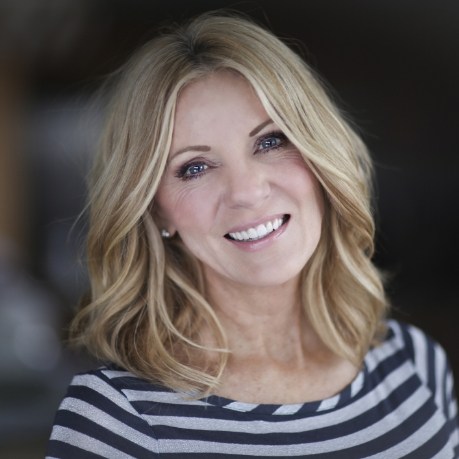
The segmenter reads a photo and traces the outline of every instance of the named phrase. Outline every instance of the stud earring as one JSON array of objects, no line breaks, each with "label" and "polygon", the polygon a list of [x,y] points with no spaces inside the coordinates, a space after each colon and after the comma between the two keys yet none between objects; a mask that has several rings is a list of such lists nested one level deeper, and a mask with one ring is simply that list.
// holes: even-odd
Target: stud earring
[{"label": "stud earring", "polygon": [[171,238],[171,233],[165,229],[162,229],[161,232],[161,237],[165,239],[167,239]]}]

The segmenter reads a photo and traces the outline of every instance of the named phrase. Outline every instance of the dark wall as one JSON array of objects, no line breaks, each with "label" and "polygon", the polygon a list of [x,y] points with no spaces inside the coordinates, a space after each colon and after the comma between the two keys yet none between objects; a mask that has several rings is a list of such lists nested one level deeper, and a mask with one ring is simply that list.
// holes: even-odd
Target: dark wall
[{"label": "dark wall", "polygon": [[[85,202],[84,177],[91,159],[101,115],[87,102],[106,74],[117,68],[135,48],[151,37],[159,24],[221,7],[244,11],[296,46],[300,43],[306,58],[331,88],[338,104],[358,126],[375,159],[377,220],[378,224],[376,263],[389,274],[388,290],[394,305],[394,315],[421,326],[445,346],[459,378],[459,341],[456,333],[459,304],[458,265],[459,131],[459,3],[455,0],[392,0],[378,1],[357,0],[209,1],[96,0],[28,1],[0,1],[0,95],[0,117],[6,113],[11,129],[0,131],[0,170],[1,211],[0,222],[0,308],[0,320],[23,324],[34,310],[44,321],[34,349],[10,350],[17,358],[0,357],[0,373],[16,377],[1,377],[2,393],[17,401],[32,387],[46,404],[33,404],[35,417],[30,415],[30,406],[21,411],[11,402],[17,420],[0,415],[0,448],[15,448],[2,437],[29,418],[38,445],[41,449],[53,413],[72,372],[85,364],[57,344],[79,295],[85,288],[84,268],[78,263],[78,248],[85,232],[80,226],[70,233],[70,228]],[[12,298],[20,298],[23,306],[11,315]],[[2,345],[5,350],[14,339],[22,341],[21,335],[10,339],[4,334]],[[44,361],[34,367],[30,362]]]}]

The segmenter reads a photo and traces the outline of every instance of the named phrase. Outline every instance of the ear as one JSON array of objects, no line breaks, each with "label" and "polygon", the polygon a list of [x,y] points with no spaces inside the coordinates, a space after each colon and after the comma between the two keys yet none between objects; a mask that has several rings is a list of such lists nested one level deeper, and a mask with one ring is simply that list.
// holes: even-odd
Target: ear
[{"label": "ear", "polygon": [[164,226],[160,226],[159,228],[160,230],[161,236],[166,239],[169,239],[175,236],[177,233],[176,229],[174,229],[170,230],[169,227]]},{"label": "ear", "polygon": [[177,232],[177,230],[167,217],[165,213],[157,203],[153,202],[150,206],[150,212],[160,232],[164,234],[168,234],[167,238],[173,237]]}]

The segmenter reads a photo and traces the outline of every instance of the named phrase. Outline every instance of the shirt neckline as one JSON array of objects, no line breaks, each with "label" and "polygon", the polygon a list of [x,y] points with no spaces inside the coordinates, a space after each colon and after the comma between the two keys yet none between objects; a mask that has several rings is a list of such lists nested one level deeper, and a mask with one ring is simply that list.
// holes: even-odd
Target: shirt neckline
[{"label": "shirt neckline", "polygon": [[215,395],[210,395],[199,400],[209,405],[240,412],[270,415],[296,415],[308,413],[315,413],[329,411],[345,405],[355,398],[362,390],[368,374],[367,366],[364,359],[362,367],[353,380],[338,393],[322,400],[293,404],[259,404],[239,401],[224,397]]}]

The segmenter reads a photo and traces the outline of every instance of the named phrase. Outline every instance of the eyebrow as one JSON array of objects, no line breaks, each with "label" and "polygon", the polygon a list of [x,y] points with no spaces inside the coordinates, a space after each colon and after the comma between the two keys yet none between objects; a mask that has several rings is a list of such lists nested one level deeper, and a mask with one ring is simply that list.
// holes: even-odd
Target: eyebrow
[{"label": "eyebrow", "polygon": [[171,154],[171,158],[172,158],[180,154],[184,153],[188,151],[199,151],[204,152],[209,151],[212,149],[208,146],[204,145],[197,145],[193,146],[188,146],[177,151],[172,155]]},{"label": "eyebrow", "polygon": [[[171,157],[172,158],[177,156],[188,151],[197,151],[206,152],[211,150],[210,146],[204,145],[196,145],[192,146],[188,146],[184,148],[180,149],[174,153]],[[253,137],[265,127],[274,122],[270,119],[268,119],[256,127],[251,131],[249,133],[249,137]]]},{"label": "eyebrow", "polygon": [[263,122],[252,130],[251,132],[250,130],[249,136],[252,137],[256,135],[259,132],[266,126],[274,122],[270,119],[269,119]]}]

